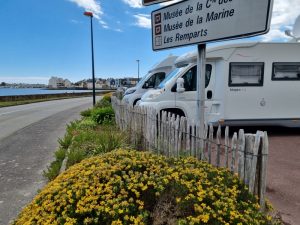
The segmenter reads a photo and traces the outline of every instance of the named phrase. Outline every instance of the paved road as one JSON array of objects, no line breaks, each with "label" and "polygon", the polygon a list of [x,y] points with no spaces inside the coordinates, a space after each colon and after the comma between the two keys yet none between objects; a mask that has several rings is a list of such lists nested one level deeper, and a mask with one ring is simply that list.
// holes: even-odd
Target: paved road
[{"label": "paved road", "polygon": [[13,107],[0,108],[0,225],[8,225],[10,220],[14,219],[24,205],[31,201],[39,189],[45,185],[45,180],[41,174],[46,167],[53,159],[53,154],[58,145],[57,142],[58,137],[62,137],[64,135],[66,124],[75,119],[79,118],[79,112],[91,106],[92,98],[77,98],[72,99],[53,101]]},{"label": "paved road", "polygon": [[280,213],[282,218],[286,225],[300,225],[300,129],[281,129],[276,131],[270,132],[269,138],[270,146],[269,160],[268,164],[267,179],[267,196]]}]

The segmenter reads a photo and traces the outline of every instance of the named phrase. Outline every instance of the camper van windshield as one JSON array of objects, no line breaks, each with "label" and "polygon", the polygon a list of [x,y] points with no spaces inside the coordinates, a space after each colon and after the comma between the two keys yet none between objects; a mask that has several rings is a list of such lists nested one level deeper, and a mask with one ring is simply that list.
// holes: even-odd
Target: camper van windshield
[{"label": "camper van windshield", "polygon": [[185,67],[180,67],[182,68],[177,68],[168,74],[164,80],[158,85],[157,89],[163,89],[168,81],[170,81],[172,78],[177,76],[177,74],[181,72]]},{"label": "camper van windshield", "polygon": [[149,77],[149,73],[148,73],[144,76],[143,77],[138,83],[137,86],[143,85],[145,80]]}]

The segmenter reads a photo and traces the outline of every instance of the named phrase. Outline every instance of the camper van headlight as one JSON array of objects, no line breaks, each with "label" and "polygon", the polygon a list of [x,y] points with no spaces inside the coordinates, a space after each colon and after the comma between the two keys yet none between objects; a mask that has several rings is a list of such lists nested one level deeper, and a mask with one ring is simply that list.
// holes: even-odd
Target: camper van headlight
[{"label": "camper van headlight", "polygon": [[145,96],[144,100],[148,101],[146,100],[152,100],[156,98],[164,92],[162,90],[158,90],[156,91],[155,91],[146,96]]},{"label": "camper van headlight", "polygon": [[137,90],[135,89],[130,89],[132,90],[128,90],[123,94],[126,95],[132,94]]}]

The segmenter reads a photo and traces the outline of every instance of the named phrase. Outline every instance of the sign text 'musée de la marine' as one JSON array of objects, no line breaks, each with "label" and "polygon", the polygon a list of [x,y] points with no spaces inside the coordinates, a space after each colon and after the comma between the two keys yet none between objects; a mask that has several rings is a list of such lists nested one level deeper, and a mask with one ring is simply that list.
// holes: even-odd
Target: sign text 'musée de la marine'
[{"label": "sign text 'mus\u00e9e de la marine'", "polygon": [[[178,45],[183,45],[201,42],[206,40],[214,40],[220,38],[225,38],[228,36],[235,36],[236,30],[241,28],[241,33],[246,33],[249,21],[255,21],[255,27],[250,27],[249,33],[255,32],[259,25],[259,32],[263,32],[266,31],[266,19],[268,19],[267,10],[272,0],[250,0],[237,0],[190,0],[192,1],[187,1],[154,11],[152,14],[153,34],[153,46],[154,50],[162,49]],[[247,12],[256,6],[254,2],[259,2],[257,6],[260,17],[254,12],[251,14]],[[261,19],[262,14],[260,10],[266,10],[266,15]]]}]

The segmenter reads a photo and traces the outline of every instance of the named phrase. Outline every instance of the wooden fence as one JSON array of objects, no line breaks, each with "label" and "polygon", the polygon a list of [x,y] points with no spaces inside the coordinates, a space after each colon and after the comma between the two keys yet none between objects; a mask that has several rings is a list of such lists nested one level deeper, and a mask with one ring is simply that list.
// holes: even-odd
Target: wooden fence
[{"label": "wooden fence", "polygon": [[215,133],[214,127],[205,125],[204,137],[199,137],[199,129],[200,125],[184,117],[180,117],[167,112],[157,113],[154,109],[150,108],[136,107],[131,107],[123,103],[115,97],[112,97],[112,103],[115,113],[116,122],[120,129],[127,132],[130,135],[131,143],[145,150],[148,150],[171,157],[190,156],[196,157],[200,160],[206,161],[215,166],[228,168],[232,173],[237,174],[242,181],[248,186],[250,192],[258,196],[262,210],[264,210],[265,204],[266,182],[266,168],[268,156],[268,137],[266,132],[257,131],[257,134],[245,134],[242,128],[238,133],[234,133],[231,139],[229,136],[229,128],[225,127],[225,134],[221,135],[221,129],[220,125]]}]

